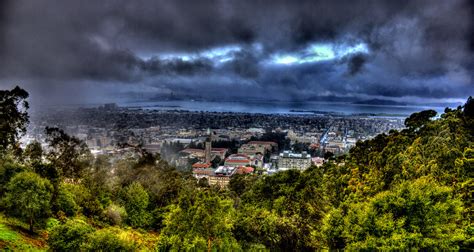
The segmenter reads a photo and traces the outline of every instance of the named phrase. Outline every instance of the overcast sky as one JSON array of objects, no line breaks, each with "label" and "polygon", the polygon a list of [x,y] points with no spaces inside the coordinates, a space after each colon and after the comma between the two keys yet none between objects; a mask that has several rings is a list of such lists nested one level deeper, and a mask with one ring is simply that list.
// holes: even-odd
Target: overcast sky
[{"label": "overcast sky", "polygon": [[73,1],[63,0],[0,0],[0,89],[20,84],[30,92],[33,101],[41,103],[58,103],[122,101],[126,99],[146,99],[172,93],[176,96],[229,100],[255,99],[274,100],[323,100],[327,97],[343,97],[359,99],[381,98],[402,101],[428,102],[435,101],[461,101],[474,94],[474,51],[473,0],[384,1],[326,1],[190,0],[186,1],[128,0]]}]

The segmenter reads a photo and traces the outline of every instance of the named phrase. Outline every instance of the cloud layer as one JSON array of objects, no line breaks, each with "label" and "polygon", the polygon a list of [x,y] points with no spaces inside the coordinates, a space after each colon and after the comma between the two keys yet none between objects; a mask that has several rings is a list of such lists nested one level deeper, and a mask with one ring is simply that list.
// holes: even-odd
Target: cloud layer
[{"label": "cloud layer", "polygon": [[54,93],[55,97],[47,100],[67,100],[80,97],[82,101],[134,97],[141,92],[143,99],[169,93],[190,97],[194,96],[212,99],[270,99],[293,100],[318,99],[325,97],[373,97],[395,99],[463,99],[474,91],[473,76],[474,69],[473,4],[470,0],[400,1],[241,1],[222,0],[196,1],[107,0],[90,2],[62,0],[39,1],[5,0],[0,3],[0,87],[22,83],[39,96]]}]

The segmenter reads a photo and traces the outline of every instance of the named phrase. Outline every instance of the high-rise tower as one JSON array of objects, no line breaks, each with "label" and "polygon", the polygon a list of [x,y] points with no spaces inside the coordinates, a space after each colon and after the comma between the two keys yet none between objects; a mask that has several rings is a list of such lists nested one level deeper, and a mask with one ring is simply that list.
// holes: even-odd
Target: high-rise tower
[{"label": "high-rise tower", "polygon": [[212,137],[210,129],[208,127],[207,134],[205,145],[205,161],[206,163],[210,163],[211,161],[211,157],[212,141]]}]

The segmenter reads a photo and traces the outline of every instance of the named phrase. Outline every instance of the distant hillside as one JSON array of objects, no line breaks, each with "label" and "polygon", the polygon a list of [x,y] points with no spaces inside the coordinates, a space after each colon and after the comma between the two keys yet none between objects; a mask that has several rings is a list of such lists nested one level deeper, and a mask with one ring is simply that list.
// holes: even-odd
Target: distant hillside
[{"label": "distant hillside", "polygon": [[372,99],[371,99],[369,100],[364,100],[353,102],[353,104],[357,104],[372,105],[386,105],[401,106],[405,106],[408,104],[404,103],[398,102],[391,100]]}]

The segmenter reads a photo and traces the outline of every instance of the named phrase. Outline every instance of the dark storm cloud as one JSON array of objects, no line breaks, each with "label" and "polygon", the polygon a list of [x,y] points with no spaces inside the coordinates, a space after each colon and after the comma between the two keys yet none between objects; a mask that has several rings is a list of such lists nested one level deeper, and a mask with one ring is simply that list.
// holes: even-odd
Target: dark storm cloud
[{"label": "dark storm cloud", "polygon": [[[198,94],[203,96],[230,97],[227,92],[232,87],[234,97],[259,96],[266,99],[302,99],[319,96],[378,96],[391,97],[462,98],[473,92],[473,43],[472,0],[365,1],[250,1],[214,0],[192,1],[113,0],[93,1],[52,0],[48,1],[0,0],[0,80],[22,82],[58,89],[58,82],[65,87],[80,86],[91,90],[100,89],[106,94],[105,87],[126,92],[173,92],[184,95]],[[340,48],[362,44],[367,45],[369,52],[353,52],[338,58],[299,64],[275,64],[271,62],[275,55],[291,55],[296,57],[312,45],[327,44]],[[216,56],[212,53],[231,45],[239,49]]]},{"label": "dark storm cloud", "polygon": [[259,55],[256,55],[256,53],[250,50],[243,50],[232,54],[233,59],[228,62],[224,65],[223,69],[234,73],[244,78],[250,78],[254,79],[259,77],[260,66],[259,65]]},{"label": "dark storm cloud", "polygon": [[363,66],[366,62],[367,61],[367,57],[365,54],[357,53],[359,54],[352,55],[350,58],[348,64],[347,62],[348,68],[348,72],[350,75],[354,75],[361,71]]}]

